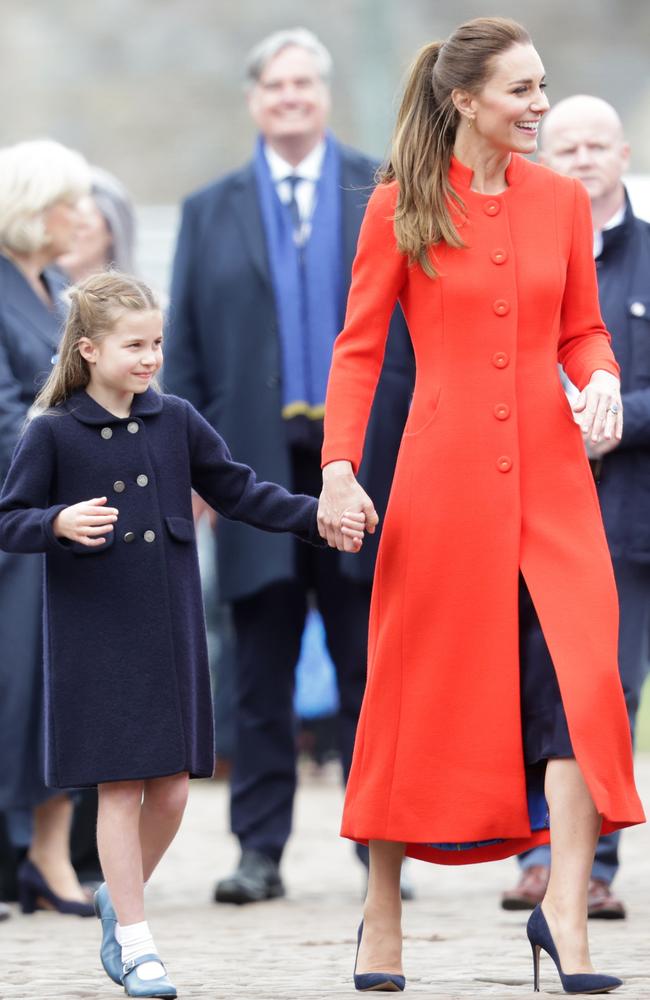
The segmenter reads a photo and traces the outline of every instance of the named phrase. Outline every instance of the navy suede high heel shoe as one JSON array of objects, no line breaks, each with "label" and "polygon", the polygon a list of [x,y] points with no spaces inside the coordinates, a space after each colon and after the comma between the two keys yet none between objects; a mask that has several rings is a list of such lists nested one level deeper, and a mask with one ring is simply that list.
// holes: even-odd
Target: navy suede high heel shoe
[{"label": "navy suede high heel shoe", "polygon": [[25,859],[18,870],[17,875],[18,894],[22,912],[29,915],[39,909],[43,909],[42,901],[48,902],[52,908],[60,913],[89,917],[94,915],[94,907],[90,901],[86,902],[61,899],[51,888],[38,868],[29,859]]},{"label": "navy suede high heel shoe", "polygon": [[537,905],[530,916],[527,926],[527,933],[533,953],[534,975],[534,991],[539,992],[539,963],[540,951],[543,947],[555,963],[565,994],[592,994],[609,992],[623,985],[622,980],[616,977],[593,973],[564,974],[562,970],[558,953],[541,907]]},{"label": "navy suede high heel shoe", "polygon": [[353,976],[354,980],[354,984],[357,991],[403,991],[405,987],[406,981],[404,976],[390,973],[381,973],[375,972],[358,974],[356,970],[360,945],[363,931],[363,920],[359,927],[358,932],[357,949]]}]

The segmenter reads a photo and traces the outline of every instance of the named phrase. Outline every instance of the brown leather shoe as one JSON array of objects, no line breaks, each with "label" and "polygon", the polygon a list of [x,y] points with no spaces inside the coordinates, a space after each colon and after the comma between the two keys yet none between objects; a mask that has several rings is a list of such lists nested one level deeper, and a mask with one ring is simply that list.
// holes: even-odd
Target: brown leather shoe
[{"label": "brown leather shoe", "polygon": [[606,919],[610,920],[627,918],[624,903],[614,895],[609,884],[601,879],[592,878],[589,883],[588,894],[588,917],[592,919]]},{"label": "brown leather shoe", "polygon": [[502,894],[501,903],[502,908],[506,910],[532,910],[543,900],[549,880],[549,867],[541,865],[533,865],[523,870],[519,881],[514,889],[506,891]]}]

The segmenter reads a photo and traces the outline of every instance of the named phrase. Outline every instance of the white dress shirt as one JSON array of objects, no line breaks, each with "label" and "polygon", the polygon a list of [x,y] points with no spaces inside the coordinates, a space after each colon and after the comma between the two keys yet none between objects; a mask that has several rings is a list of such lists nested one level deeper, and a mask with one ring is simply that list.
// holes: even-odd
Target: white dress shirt
[{"label": "white dress shirt", "polygon": [[299,213],[303,226],[303,240],[308,239],[311,228],[310,222],[315,207],[316,187],[320,176],[326,148],[325,140],[321,140],[315,148],[295,167],[282,158],[273,148],[265,144],[264,151],[272,179],[282,203],[287,204],[291,201],[291,186],[286,179],[293,174],[301,179],[295,186],[295,195]]}]

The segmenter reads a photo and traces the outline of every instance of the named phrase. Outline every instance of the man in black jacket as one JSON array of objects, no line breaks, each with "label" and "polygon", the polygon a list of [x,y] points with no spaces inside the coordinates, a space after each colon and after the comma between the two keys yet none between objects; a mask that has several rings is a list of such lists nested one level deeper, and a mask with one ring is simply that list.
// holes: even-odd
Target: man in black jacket
[{"label": "man in black jacket", "polygon": [[[650,612],[650,224],[635,217],[621,177],[628,166],[629,150],[618,114],[608,103],[591,96],[576,96],[558,103],[545,118],[541,160],[552,168],[581,180],[590,194],[594,227],[594,247],[602,315],[612,337],[612,346],[621,368],[624,427],[621,443],[613,439],[588,447],[614,567],[620,603],[619,665],[632,731],[647,665],[646,647]],[[611,883],[618,868],[618,833],[599,839],[589,890],[589,916],[610,919],[625,917],[624,904],[612,894]],[[507,909],[533,908],[543,898],[551,859],[548,848],[537,848],[522,857],[523,874],[516,889],[503,894],[502,905]]]},{"label": "man in black jacket", "polygon": [[[312,33],[299,29],[268,36],[250,55],[246,71],[248,107],[260,134],[252,162],[189,197],[184,204],[173,274],[165,379],[167,389],[190,399],[229,444],[235,459],[252,465],[260,478],[279,482],[294,491],[317,495],[321,489],[320,456],[325,389],[334,339],[341,327],[359,228],[373,184],[376,165],[363,155],[340,144],[328,131],[330,55]],[[344,773],[349,769],[356,725],[365,682],[367,621],[377,536],[369,536],[359,557],[314,548],[223,520],[217,528],[220,598],[231,603],[236,637],[236,730],[231,793],[231,823],[243,851],[237,871],[217,884],[216,901],[246,903],[284,894],[279,864],[290,831],[296,778],[293,700],[294,675],[307,608],[314,601],[324,620],[328,647],[336,668],[340,698],[340,744]],[[361,479],[378,507],[385,507],[413,383],[413,357],[403,317],[397,313],[391,325],[383,370],[368,431]]]}]

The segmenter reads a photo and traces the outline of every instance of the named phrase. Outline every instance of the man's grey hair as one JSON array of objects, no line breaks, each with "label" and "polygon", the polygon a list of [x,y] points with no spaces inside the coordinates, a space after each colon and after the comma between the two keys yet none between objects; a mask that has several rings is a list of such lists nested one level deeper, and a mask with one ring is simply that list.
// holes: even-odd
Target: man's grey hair
[{"label": "man's grey hair", "polygon": [[301,48],[312,54],[316,59],[319,75],[324,81],[329,82],[332,70],[332,58],[328,50],[320,41],[314,33],[304,28],[296,28],[277,31],[266,37],[251,50],[246,60],[245,67],[245,81],[247,86],[252,86],[259,80],[269,62],[284,49],[293,46]]}]

